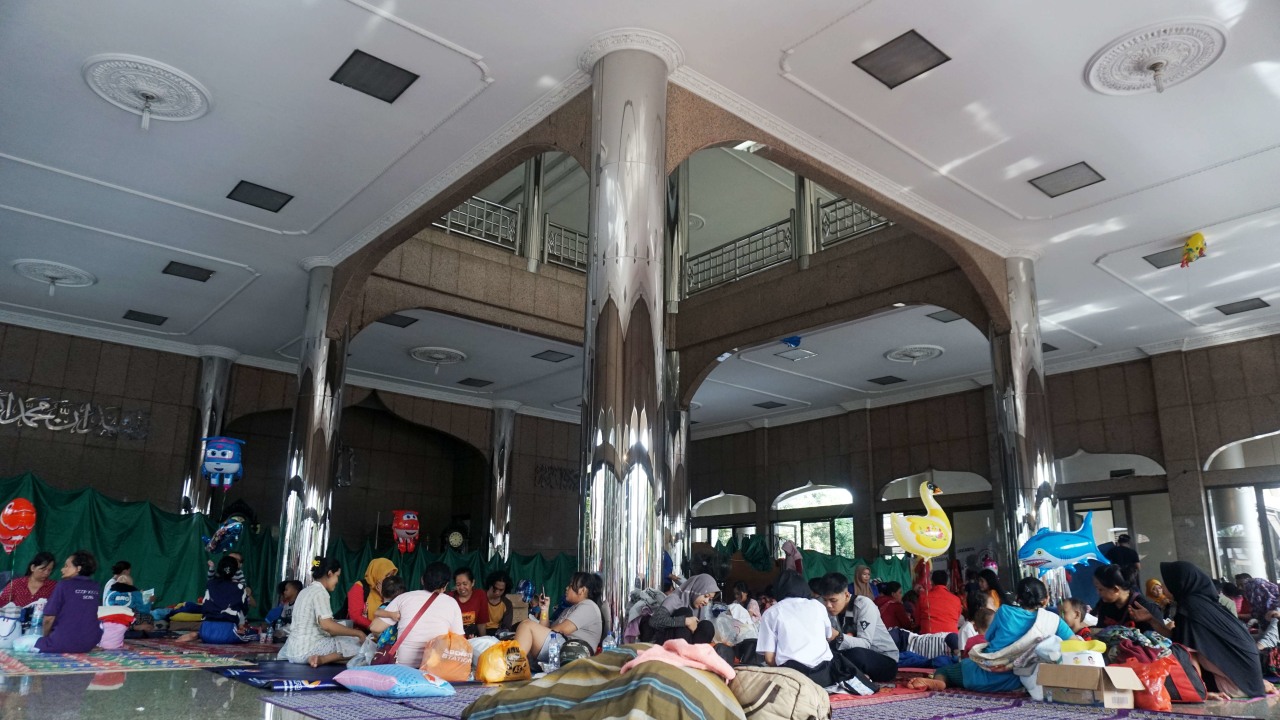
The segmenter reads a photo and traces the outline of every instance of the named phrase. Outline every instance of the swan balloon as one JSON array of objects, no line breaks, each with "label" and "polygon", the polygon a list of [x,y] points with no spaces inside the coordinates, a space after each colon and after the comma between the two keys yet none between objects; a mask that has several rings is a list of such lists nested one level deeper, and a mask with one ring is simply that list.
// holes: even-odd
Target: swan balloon
[{"label": "swan balloon", "polygon": [[929,480],[920,484],[919,493],[927,512],[924,516],[907,516],[900,513],[890,513],[892,533],[899,545],[907,552],[922,558],[929,559],[946,553],[952,543],[952,529],[948,518],[933,496],[943,492]]}]

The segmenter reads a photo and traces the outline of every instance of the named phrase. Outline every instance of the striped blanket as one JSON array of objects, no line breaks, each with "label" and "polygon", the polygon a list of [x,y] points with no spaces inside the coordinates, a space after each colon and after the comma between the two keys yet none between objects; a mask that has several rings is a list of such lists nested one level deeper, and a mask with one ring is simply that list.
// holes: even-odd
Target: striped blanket
[{"label": "striped blanket", "polygon": [[678,667],[661,662],[644,662],[622,675],[620,667],[651,645],[634,643],[593,657],[577,660],[555,672],[526,683],[507,683],[498,692],[479,698],[462,713],[465,720],[550,720],[554,719],[581,720],[600,717],[673,720],[745,720],[741,707],[722,679],[711,672]]}]

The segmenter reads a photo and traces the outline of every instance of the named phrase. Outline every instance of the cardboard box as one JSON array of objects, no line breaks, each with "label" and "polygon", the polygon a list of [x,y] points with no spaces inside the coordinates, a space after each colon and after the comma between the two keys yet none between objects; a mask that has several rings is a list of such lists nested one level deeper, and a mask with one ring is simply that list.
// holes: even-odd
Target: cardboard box
[{"label": "cardboard box", "polygon": [[513,622],[517,624],[528,618],[529,612],[529,604],[524,601],[522,594],[509,594],[505,597],[512,603],[513,611]]},{"label": "cardboard box", "polygon": [[1114,666],[1104,667],[1071,666],[1042,663],[1038,668],[1038,682],[1043,688],[1045,701],[1050,702],[1120,709],[1132,709],[1134,705],[1133,691],[1146,689],[1131,668]]}]

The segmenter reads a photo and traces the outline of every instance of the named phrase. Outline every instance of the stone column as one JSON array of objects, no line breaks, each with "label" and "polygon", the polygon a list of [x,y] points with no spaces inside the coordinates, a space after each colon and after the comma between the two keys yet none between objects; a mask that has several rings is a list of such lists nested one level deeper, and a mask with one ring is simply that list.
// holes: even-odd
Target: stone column
[{"label": "stone column", "polygon": [[342,405],[342,396],[349,331],[345,326],[336,337],[329,337],[326,332],[330,309],[333,266],[307,264],[303,265],[309,274],[306,311],[298,375],[298,392],[292,416],[280,526],[280,560],[277,573],[280,579],[298,579],[308,583],[312,557],[326,554],[328,544],[334,480]]},{"label": "stone column", "polygon": [[511,457],[514,451],[514,436],[516,413],[520,403],[509,401],[498,401],[494,403],[491,438],[491,469],[490,486],[486,504],[488,517],[488,558],[499,557],[504,560],[509,559],[510,548],[511,492],[511,477],[510,473]]},{"label": "stone column", "polygon": [[812,181],[797,174],[795,178],[795,207],[793,215],[793,234],[795,251],[799,266],[803,270],[809,267],[812,255],[818,251],[817,211],[818,207],[816,188]]},{"label": "stone column", "polygon": [[690,519],[691,511],[691,494],[688,479],[686,461],[689,427],[689,410],[680,406],[678,398],[680,368],[678,351],[667,351],[666,379],[668,395],[665,409],[667,466],[668,482],[662,504],[663,512],[664,544],[672,559],[674,572],[683,576],[682,566],[689,555],[691,539]]},{"label": "stone column", "polygon": [[1151,361],[1153,380],[1156,391],[1157,409],[1173,526],[1176,556],[1179,560],[1188,561],[1212,573],[1217,565],[1202,471],[1204,465],[1191,398],[1186,356],[1184,352],[1172,352],[1152,356]]},{"label": "stone column", "polygon": [[670,40],[631,30],[598,39],[581,60],[593,72],[592,157],[584,355],[582,420],[583,446],[579,567],[603,575],[605,604],[614,628],[620,627],[629,593],[635,586],[656,587],[661,569],[660,501],[666,481],[664,361],[664,276],[666,175],[666,80],[674,62],[652,54],[666,46],[671,59],[678,55]]},{"label": "stone column", "polygon": [[527,259],[527,271],[536,273],[538,264],[543,255],[544,233],[543,187],[544,173],[543,154],[539,154],[524,162],[524,179],[520,220],[520,251]]},{"label": "stone column", "polygon": [[201,346],[201,372],[196,399],[197,415],[191,442],[196,451],[186,474],[182,491],[181,512],[185,514],[200,513],[208,516],[211,511],[212,490],[203,473],[206,438],[220,436],[224,427],[231,370],[240,353],[228,348],[213,346]]},{"label": "stone column", "polygon": [[996,507],[1001,516],[997,526],[1003,529],[1001,544],[1005,551],[1001,564],[1002,575],[1011,579],[1022,574],[1016,558],[1018,548],[1041,527],[1062,530],[1057,504],[1055,468],[1051,428],[1045,384],[1033,262],[1030,258],[1006,258],[1007,289],[1012,331],[1005,334],[992,334],[993,390],[1001,474]]}]

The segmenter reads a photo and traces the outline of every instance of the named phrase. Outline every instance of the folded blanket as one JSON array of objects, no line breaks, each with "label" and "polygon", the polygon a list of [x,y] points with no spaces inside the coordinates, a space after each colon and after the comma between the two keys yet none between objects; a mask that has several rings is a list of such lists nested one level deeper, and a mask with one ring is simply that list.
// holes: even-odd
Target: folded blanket
[{"label": "folded blanket", "polygon": [[668,640],[663,646],[654,646],[640,653],[632,660],[623,665],[620,672],[625,673],[642,663],[656,661],[678,666],[714,672],[728,681],[732,681],[736,674],[732,666],[717,654],[710,644],[691,644],[682,639]]}]

